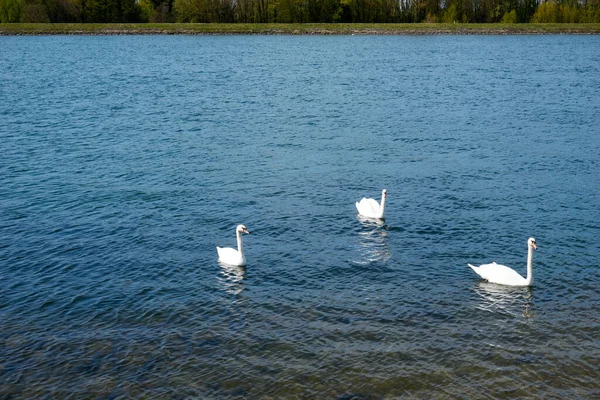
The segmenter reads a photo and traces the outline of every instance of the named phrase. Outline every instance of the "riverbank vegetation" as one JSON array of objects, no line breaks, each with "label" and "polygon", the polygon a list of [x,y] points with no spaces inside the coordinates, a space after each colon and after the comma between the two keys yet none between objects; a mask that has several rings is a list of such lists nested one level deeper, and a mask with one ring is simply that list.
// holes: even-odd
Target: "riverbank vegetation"
[{"label": "riverbank vegetation", "polygon": [[600,23],[600,0],[302,0],[0,0],[0,23],[263,23],[444,23],[448,24],[483,23]]},{"label": "riverbank vegetation", "polygon": [[352,24],[342,23],[307,23],[285,24],[259,23],[253,24],[237,23],[76,23],[22,23],[18,24],[0,24],[0,35],[120,35],[124,34],[147,35],[165,34],[170,35],[212,35],[255,34],[270,35],[275,34],[308,35],[314,34],[329,35],[399,35],[413,35],[492,34],[496,35],[511,34],[552,34],[561,33],[584,34],[600,34],[600,23],[590,24],[551,23],[537,24],[518,24],[496,23],[492,24],[398,23],[379,24],[373,23]]}]

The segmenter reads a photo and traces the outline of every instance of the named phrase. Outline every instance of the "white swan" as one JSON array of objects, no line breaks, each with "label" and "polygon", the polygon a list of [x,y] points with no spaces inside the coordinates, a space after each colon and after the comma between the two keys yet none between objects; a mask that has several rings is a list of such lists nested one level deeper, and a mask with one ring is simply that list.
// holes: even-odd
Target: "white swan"
[{"label": "white swan", "polygon": [[244,225],[238,225],[236,229],[236,233],[238,249],[230,248],[222,248],[217,246],[218,260],[223,263],[230,265],[237,266],[242,266],[246,265],[245,257],[243,252],[242,237],[242,233],[250,234],[250,233]]},{"label": "white swan", "polygon": [[528,238],[528,245],[527,268],[527,277],[525,278],[512,269],[506,266],[498,264],[494,262],[490,264],[486,264],[476,267],[471,264],[468,264],[479,276],[488,281],[494,283],[513,286],[531,286],[533,283],[532,262],[533,256],[533,250],[538,248],[534,238]]},{"label": "white swan", "polygon": [[387,194],[387,190],[383,188],[382,193],[381,205],[375,200],[371,198],[361,198],[360,202],[356,202],[356,207],[360,215],[368,218],[385,219],[385,205]]}]

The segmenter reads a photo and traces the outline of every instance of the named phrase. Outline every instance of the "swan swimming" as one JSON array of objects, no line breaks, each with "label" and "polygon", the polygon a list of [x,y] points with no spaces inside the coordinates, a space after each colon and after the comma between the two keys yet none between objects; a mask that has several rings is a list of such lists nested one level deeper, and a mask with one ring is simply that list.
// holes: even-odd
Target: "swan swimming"
[{"label": "swan swimming", "polygon": [[234,266],[242,266],[246,265],[246,260],[243,252],[242,237],[242,233],[250,234],[245,225],[239,224],[236,229],[237,244],[238,248],[237,250],[233,248],[228,247],[226,248],[216,247],[218,255],[218,260],[223,263]]},{"label": "swan swimming", "polygon": [[361,198],[360,202],[356,202],[356,207],[360,215],[368,218],[385,219],[385,203],[387,195],[387,190],[383,188],[382,192],[381,205],[375,200],[371,198]]},{"label": "swan swimming", "polygon": [[488,281],[494,283],[513,286],[531,286],[533,283],[532,262],[533,256],[533,250],[537,250],[538,247],[534,238],[528,238],[528,245],[527,268],[527,277],[525,278],[512,269],[506,266],[498,264],[494,262],[490,264],[485,264],[478,267],[468,264],[479,276]]}]

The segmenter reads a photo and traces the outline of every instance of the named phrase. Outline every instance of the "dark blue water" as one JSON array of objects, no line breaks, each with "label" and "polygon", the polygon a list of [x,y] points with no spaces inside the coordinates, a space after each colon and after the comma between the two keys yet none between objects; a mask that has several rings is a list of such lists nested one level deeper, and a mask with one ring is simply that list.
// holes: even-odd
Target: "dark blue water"
[{"label": "dark blue water", "polygon": [[[515,37],[0,37],[0,398],[313,398],[317,399],[442,398],[597,398],[600,394],[600,36],[554,36]],[[532,235],[540,246],[534,257],[535,287],[509,288],[481,282],[466,263],[502,262],[525,274],[526,241]],[[246,269],[218,265],[215,246],[235,246],[235,225],[244,223],[252,233],[245,236]],[[387,221],[380,225],[357,220],[354,202],[365,196],[379,199],[382,188],[388,188]]]}]

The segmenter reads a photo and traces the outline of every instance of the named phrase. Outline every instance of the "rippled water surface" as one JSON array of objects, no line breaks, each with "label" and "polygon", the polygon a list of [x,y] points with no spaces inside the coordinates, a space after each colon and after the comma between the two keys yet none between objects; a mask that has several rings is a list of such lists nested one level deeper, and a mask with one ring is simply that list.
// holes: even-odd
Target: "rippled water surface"
[{"label": "rippled water surface", "polygon": [[[0,398],[280,398],[319,399],[459,398],[596,398],[600,397],[600,36],[526,36],[518,37],[1,37],[0,47]],[[509,288],[482,282],[466,265],[499,261],[525,275],[526,241],[532,235],[540,246],[534,257],[535,287]],[[247,268],[221,266],[214,246],[235,246],[235,225],[244,223],[252,233],[244,236]],[[357,219],[354,202],[365,196],[379,199],[382,188],[388,188],[387,220],[382,224]]]}]

